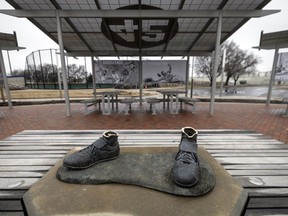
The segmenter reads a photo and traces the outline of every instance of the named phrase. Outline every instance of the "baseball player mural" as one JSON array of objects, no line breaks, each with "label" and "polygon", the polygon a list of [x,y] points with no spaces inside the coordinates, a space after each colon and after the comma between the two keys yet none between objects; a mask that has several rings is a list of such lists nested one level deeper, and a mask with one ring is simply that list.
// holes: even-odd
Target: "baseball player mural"
[{"label": "baseball player mural", "polygon": [[[113,84],[115,88],[139,88],[139,61],[136,61],[105,60],[101,61],[95,61],[94,65],[95,69],[96,84]],[[143,86],[148,87],[157,87],[162,83],[176,83],[181,84],[185,83],[186,65],[186,61],[182,60],[156,61],[142,61],[143,67]]]},{"label": "baseball player mural", "polygon": [[158,60],[160,61],[144,61],[143,64],[143,85],[146,86],[151,86],[156,87],[160,85],[158,84],[165,83],[178,83],[180,84],[185,83],[186,65],[186,61],[182,60],[178,60],[162,61]]},{"label": "baseball player mural", "polygon": [[139,84],[139,61],[134,61],[106,60],[108,61],[105,60],[101,61],[95,61],[94,68],[95,66],[95,70],[96,84],[114,84],[115,89],[116,88],[137,88]]},{"label": "baseball player mural", "polygon": [[278,60],[276,68],[276,71],[275,80],[286,81],[288,80],[288,52],[284,53],[279,53]]}]

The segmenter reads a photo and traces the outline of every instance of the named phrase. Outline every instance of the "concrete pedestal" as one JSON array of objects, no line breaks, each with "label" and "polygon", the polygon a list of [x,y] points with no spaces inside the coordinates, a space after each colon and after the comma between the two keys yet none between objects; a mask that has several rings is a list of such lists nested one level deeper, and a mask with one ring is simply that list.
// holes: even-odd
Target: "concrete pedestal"
[{"label": "concrete pedestal", "polygon": [[[177,196],[150,189],[137,186],[118,184],[88,185],[70,184],[62,182],[56,179],[56,175],[57,171],[62,164],[61,160],[40,180],[34,185],[30,189],[23,197],[24,203],[28,214],[40,216],[43,215],[105,215],[118,215],[116,216],[131,215],[144,216],[149,215],[158,216],[177,215],[217,215],[221,216],[226,215],[241,215],[247,199],[247,195],[242,188],[223,168],[205,149],[199,148],[198,152],[199,156],[205,160],[213,170],[216,179],[216,183],[212,191],[204,195],[197,197],[189,197]],[[177,148],[173,147],[148,147],[144,148],[136,147],[128,147],[126,148],[121,148],[121,151],[142,151],[165,152],[177,152]]]},{"label": "concrete pedestal", "polygon": [[[206,161],[199,154],[199,178],[197,182],[193,187],[187,188],[181,187],[174,183],[171,177],[171,173],[177,152],[178,151],[172,152],[165,148],[159,149],[163,152],[155,152],[153,148],[129,148],[130,152],[127,153],[127,149],[121,149],[121,154],[115,159],[96,164],[86,169],[79,170],[75,170],[67,168],[63,165],[59,168],[56,177],[63,182],[75,184],[86,184],[95,185],[111,183],[117,183],[127,185],[135,185],[181,196],[199,196],[210,192],[213,188],[215,184],[215,178],[212,169]],[[72,151],[68,153],[73,153],[76,151]]]}]

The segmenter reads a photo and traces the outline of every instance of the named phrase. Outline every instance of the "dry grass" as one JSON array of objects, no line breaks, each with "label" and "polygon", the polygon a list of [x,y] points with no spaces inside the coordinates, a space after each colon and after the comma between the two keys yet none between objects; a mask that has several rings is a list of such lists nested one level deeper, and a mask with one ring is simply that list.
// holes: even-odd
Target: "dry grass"
[{"label": "dry grass", "polygon": [[[58,90],[51,90],[33,89],[29,89],[25,90],[16,90],[10,91],[11,98],[14,99],[43,99],[56,98],[60,98],[60,91]],[[69,96],[72,98],[79,98],[92,97],[92,90],[86,89],[82,89],[84,90],[70,90],[69,92]],[[64,93],[62,90],[62,95],[64,95]]]},{"label": "dry grass", "polygon": [[[58,90],[53,90],[33,89],[28,89],[24,90],[14,90],[10,91],[11,98],[14,99],[45,99],[56,98],[60,98],[60,91]],[[93,90],[91,89],[72,89],[74,90],[69,90],[69,97],[72,98],[93,98],[93,93],[92,95]],[[118,90],[122,93],[119,95],[124,97],[131,96],[138,96],[139,94],[139,90],[137,89],[131,89],[127,90]],[[149,96],[157,94],[155,91],[151,90],[143,90],[143,95],[145,96]],[[103,91],[108,89],[97,89],[97,91]],[[62,89],[62,95],[64,98],[64,93]]]}]

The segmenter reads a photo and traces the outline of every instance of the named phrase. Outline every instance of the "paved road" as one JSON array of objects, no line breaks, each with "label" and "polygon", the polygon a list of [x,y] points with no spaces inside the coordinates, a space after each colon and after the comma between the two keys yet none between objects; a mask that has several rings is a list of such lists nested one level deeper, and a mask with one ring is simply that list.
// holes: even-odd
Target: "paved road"
[{"label": "paved road", "polygon": [[[251,87],[245,86],[240,86],[235,88],[231,86],[228,90],[228,92],[225,92],[223,87],[223,91],[222,95],[223,97],[228,96],[244,96],[261,97],[266,98],[267,96],[268,90],[268,86]],[[288,86],[274,86],[272,90],[272,98],[279,98],[288,97]],[[210,95],[210,88],[208,87],[197,87],[193,89],[193,95],[198,96],[205,96],[209,97]],[[216,96],[220,96],[220,89],[216,89]],[[189,96],[190,94],[190,89],[188,94]],[[235,91],[236,89],[236,93],[234,93]]]}]

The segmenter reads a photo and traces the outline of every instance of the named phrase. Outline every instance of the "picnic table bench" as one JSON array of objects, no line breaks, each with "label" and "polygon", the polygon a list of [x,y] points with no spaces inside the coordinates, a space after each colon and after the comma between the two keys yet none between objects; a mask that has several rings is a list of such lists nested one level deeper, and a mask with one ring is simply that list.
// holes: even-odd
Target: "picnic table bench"
[{"label": "picnic table bench", "polygon": [[88,108],[89,107],[95,105],[96,107],[97,103],[100,110],[101,109],[100,105],[102,100],[98,98],[93,98],[91,99],[82,100],[78,103],[84,104],[84,113],[87,114],[89,113]]},{"label": "picnic table bench", "polygon": [[[243,130],[199,130],[198,140],[198,144],[206,149],[242,186],[248,192],[249,198],[244,215],[288,215],[288,145],[275,140],[256,132]],[[102,135],[104,130],[26,130],[0,141],[0,215],[24,215],[21,199],[25,192],[44,175],[56,162],[64,157],[67,152],[76,147],[85,147],[90,144]],[[169,146],[178,146],[180,139],[180,129],[178,130],[118,130],[120,145],[125,147],[134,146],[154,147]]]},{"label": "picnic table bench", "polygon": [[285,104],[286,104],[286,109],[284,114],[283,117],[288,117],[288,97],[284,97],[286,98],[283,98],[282,103]]},{"label": "picnic table bench", "polygon": [[152,115],[156,115],[158,110],[157,111],[156,104],[157,104],[161,102],[161,99],[159,99],[154,97],[150,97],[145,99],[146,101],[150,106],[150,110],[152,110]]},{"label": "picnic table bench", "polygon": [[182,111],[182,103],[184,103],[192,106],[192,112],[195,112],[196,108],[196,103],[201,101],[198,99],[187,97],[179,97],[180,104],[180,108]]},{"label": "picnic table bench", "polygon": [[132,108],[132,104],[139,101],[139,99],[137,99],[134,97],[128,97],[121,99],[119,102],[125,105],[123,109],[119,111],[121,112],[118,113],[120,113],[124,112],[124,115],[129,115],[129,110],[131,113]]}]

